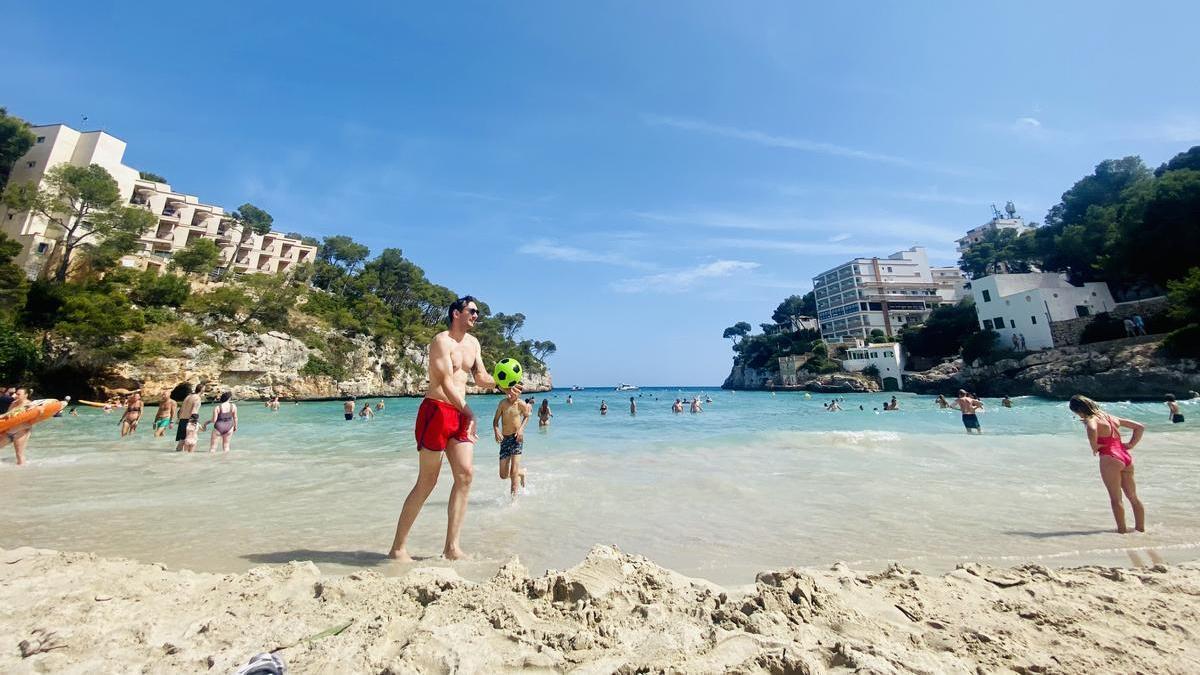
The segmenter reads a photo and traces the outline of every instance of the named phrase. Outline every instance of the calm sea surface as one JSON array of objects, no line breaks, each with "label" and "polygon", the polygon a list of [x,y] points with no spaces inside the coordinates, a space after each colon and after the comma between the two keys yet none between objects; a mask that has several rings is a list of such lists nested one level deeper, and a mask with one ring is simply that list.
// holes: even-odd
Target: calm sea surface
[{"label": "calm sea surface", "polygon": [[[1115,535],[1105,492],[1080,424],[1062,403],[1020,397],[1012,410],[989,398],[981,437],[965,435],[956,411],[937,410],[932,398],[900,394],[901,411],[875,414],[884,396],[846,395],[844,412],[827,413],[821,406],[829,397],[656,387],[632,393],[639,403],[636,418],[628,413],[629,393],[598,389],[537,395],[550,400],[554,416],[550,428],[529,427],[524,458],[530,486],[514,503],[497,474],[497,446],[484,428],[475,456],[476,477],[462,542],[474,560],[456,565],[468,577],[483,578],[515,553],[533,572],[574,565],[594,543],[612,543],[684,573],[731,584],[750,583],[756,571],[791,565],[827,565],[840,559],[870,569],[894,561],[935,573],[971,559],[1009,565],[1033,560],[1048,564],[1175,562],[1200,558],[1200,405],[1184,402],[1188,423],[1171,426],[1162,404],[1108,404],[1108,411],[1147,423],[1147,436],[1133,452],[1149,525],[1147,534]],[[174,453],[172,439],[151,437],[152,408],[135,437],[118,439],[117,415],[81,407],[79,416],[51,420],[36,427],[28,453],[30,465],[17,469],[7,447],[0,465],[0,545],[88,551],[204,571],[240,571],[259,564],[309,558],[332,574],[369,566],[387,574],[406,569],[382,559],[418,465],[412,430],[419,399],[386,399],[386,410],[372,421],[343,421],[340,402],[286,404],[276,413],[254,403],[240,404],[241,426],[228,456],[204,453]],[[449,465],[416,524],[410,546],[414,555],[434,557],[441,552],[450,480]],[[671,414],[672,399],[697,394],[713,397],[700,414]],[[469,401],[486,426],[500,397],[480,395]],[[611,406],[606,418],[597,413],[602,398]]]}]

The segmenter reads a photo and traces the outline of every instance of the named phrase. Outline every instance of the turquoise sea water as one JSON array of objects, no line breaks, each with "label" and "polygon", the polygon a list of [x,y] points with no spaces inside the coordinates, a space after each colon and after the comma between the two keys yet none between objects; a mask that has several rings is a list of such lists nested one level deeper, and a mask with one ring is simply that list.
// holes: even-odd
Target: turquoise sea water
[{"label": "turquoise sea water", "polygon": [[[1148,424],[1147,436],[1134,452],[1139,490],[1149,514],[1147,534],[1115,535],[1106,495],[1080,424],[1063,403],[1020,397],[1012,410],[989,398],[981,438],[964,434],[957,411],[937,410],[932,398],[900,394],[901,411],[875,414],[883,395],[845,395],[845,412],[825,413],[820,395],[658,388],[632,392],[639,405],[637,417],[628,414],[629,393],[597,389],[536,395],[550,400],[555,417],[547,430],[530,423],[524,457],[530,487],[513,503],[497,473],[497,447],[485,427],[475,455],[476,475],[462,543],[474,560],[457,566],[467,576],[484,577],[515,553],[533,571],[575,565],[594,543],[612,543],[684,573],[724,583],[748,583],[759,570],[792,565],[826,565],[841,559],[869,569],[894,561],[934,572],[970,559],[1010,565],[1033,559],[1047,564],[1172,562],[1200,558],[1200,405],[1184,402],[1188,423],[1171,426],[1162,404],[1108,404],[1107,410]],[[343,421],[340,402],[286,404],[276,413],[257,403],[240,403],[241,427],[229,456],[174,453],[172,438],[152,438],[149,417],[134,438],[118,439],[116,415],[80,407],[80,416],[51,420],[35,428],[27,467],[17,468],[7,447],[0,470],[5,516],[0,522],[0,545],[90,551],[206,571],[235,571],[296,558],[313,560],[330,573],[370,566],[388,574],[405,568],[382,560],[418,465],[412,431],[418,399],[387,399],[387,409],[373,421]],[[441,552],[450,479],[449,466],[413,530],[412,553],[432,557]],[[700,414],[669,412],[674,397],[712,396]],[[478,396],[469,402],[487,426],[499,396]],[[611,406],[606,418],[597,413],[602,398]]]}]

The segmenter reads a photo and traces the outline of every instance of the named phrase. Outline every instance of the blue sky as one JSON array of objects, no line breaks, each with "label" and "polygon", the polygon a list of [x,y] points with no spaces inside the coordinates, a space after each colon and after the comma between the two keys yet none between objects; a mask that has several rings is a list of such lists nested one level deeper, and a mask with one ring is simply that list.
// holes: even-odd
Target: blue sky
[{"label": "blue sky", "polygon": [[497,311],[526,313],[526,336],[553,339],[560,349],[551,361],[557,384],[719,384],[729,370],[730,350],[720,332],[739,320],[762,323],[785,296],[810,290],[812,275],[854,256],[886,254],[921,243],[938,262],[953,263],[953,239],[1011,198],[1025,217],[1039,222],[1064,190],[1102,159],[1139,153],[1152,167],[1200,141],[1200,79],[1193,46],[1200,5],[1184,2],[826,3],[640,3],[482,2],[435,8],[377,3],[162,3],[56,2],[8,6],[0,105],[36,123],[63,122],[103,128],[128,141],[127,164],[165,175],[175,188],[231,208],[249,200],[272,213],[280,229],[320,236],[347,233],[373,248],[399,247],[438,283],[483,298]]}]

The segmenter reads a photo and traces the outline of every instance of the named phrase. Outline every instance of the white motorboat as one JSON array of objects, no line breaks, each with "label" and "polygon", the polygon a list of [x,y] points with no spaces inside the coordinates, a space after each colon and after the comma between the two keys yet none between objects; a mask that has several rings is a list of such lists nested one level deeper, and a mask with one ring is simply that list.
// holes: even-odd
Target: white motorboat
[{"label": "white motorboat", "polygon": [[615,391],[634,391],[639,389],[639,386],[624,383],[620,383],[615,389]]}]

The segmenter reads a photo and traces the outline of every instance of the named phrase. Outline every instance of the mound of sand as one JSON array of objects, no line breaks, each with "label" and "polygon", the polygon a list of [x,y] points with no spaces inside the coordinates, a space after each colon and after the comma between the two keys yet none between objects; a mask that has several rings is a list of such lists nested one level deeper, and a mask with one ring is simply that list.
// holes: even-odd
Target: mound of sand
[{"label": "mound of sand", "polygon": [[1189,565],[1135,569],[1096,567],[1052,570],[1032,565],[1007,570],[969,564],[938,578],[897,567],[875,574],[858,573],[838,564],[829,570],[797,569],[761,573],[752,587],[733,590],[683,576],[615,548],[598,546],[576,568],[532,578],[514,559],[486,583],[468,582],[446,567],[417,569],[395,579],[369,571],[327,578],[310,561],[255,569],[240,575],[201,574],[91,555],[20,548],[0,553],[0,672],[233,672],[257,652],[276,650],[294,672],[365,673],[563,671],[582,673],[703,672],[876,673],[1017,672],[1021,673],[1200,672],[1200,567]]}]

